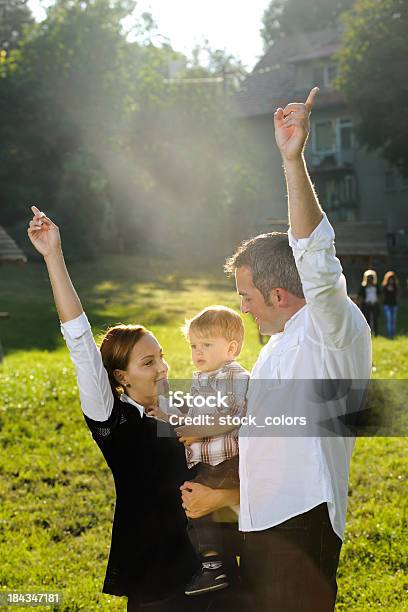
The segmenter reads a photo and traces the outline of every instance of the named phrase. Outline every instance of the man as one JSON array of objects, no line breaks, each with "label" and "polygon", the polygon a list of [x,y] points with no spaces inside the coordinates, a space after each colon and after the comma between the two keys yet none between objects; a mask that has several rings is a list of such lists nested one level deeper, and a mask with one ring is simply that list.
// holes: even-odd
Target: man
[{"label": "man", "polygon": [[[304,150],[310,128],[309,117],[318,88],[313,88],[305,103],[293,103],[276,111],[274,116],[276,141],[282,156],[287,185],[290,228],[289,234],[265,234],[244,242],[226,264],[226,271],[235,275],[242,311],[253,315],[261,333],[272,336],[263,348],[251,374],[252,381],[248,395],[248,413],[259,417],[265,405],[277,415],[285,407],[301,416],[302,409],[293,379],[342,381],[347,380],[368,380],[371,369],[371,338],[369,328],[360,310],[347,296],[345,279],[334,249],[334,232],[320,206],[306,169]],[[240,438],[240,530],[245,533],[241,564],[244,582],[250,594],[249,609],[285,612],[326,612],[334,609],[337,589],[336,573],[345,526],[349,465],[355,438],[336,436],[269,437],[244,434]],[[183,501],[188,513],[198,514],[221,502],[205,490],[183,490]],[[276,406],[276,397],[284,398],[284,406]]]}]

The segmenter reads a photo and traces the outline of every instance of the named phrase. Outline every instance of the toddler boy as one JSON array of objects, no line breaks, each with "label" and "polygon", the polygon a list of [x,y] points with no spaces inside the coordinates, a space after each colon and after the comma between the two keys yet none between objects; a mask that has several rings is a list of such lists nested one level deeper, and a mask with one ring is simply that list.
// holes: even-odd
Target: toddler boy
[{"label": "toddler boy", "polygon": [[[193,362],[197,369],[193,376],[191,391],[193,401],[187,416],[209,415],[212,425],[200,430],[200,437],[189,434],[189,429],[196,432],[197,428],[185,426],[180,428],[181,436],[180,440],[185,444],[187,460],[190,469],[197,464],[197,474],[193,481],[214,488],[225,489],[239,487],[238,426],[239,418],[245,414],[247,388],[250,375],[236,360],[241,350],[244,337],[244,327],[240,316],[233,310],[224,306],[210,306],[199,313],[184,325],[183,331],[190,344]],[[189,520],[191,539],[201,557],[202,567],[186,587],[185,595],[197,595],[228,587],[228,580],[223,564],[221,540],[218,524],[209,516]]]}]

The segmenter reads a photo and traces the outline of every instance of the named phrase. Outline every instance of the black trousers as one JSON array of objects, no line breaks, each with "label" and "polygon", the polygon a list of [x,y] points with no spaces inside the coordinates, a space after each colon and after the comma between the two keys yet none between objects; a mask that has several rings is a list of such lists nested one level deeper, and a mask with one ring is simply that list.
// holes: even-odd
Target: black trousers
[{"label": "black trousers", "polygon": [[127,612],[207,612],[207,611],[212,600],[207,596],[187,597],[182,590],[170,596],[164,599],[153,602],[145,603],[140,602],[139,598],[128,597]]},{"label": "black trousers", "polygon": [[239,570],[236,557],[241,555],[242,535],[238,530],[237,523],[220,523],[219,527],[222,538],[222,547],[224,551],[224,560],[229,579],[230,586],[225,590],[209,594],[196,596],[186,596],[183,588],[164,599],[152,602],[141,602],[137,596],[128,596],[127,612],[240,612],[242,599]]},{"label": "black trousers", "polygon": [[336,574],[342,542],[332,529],[326,502],[305,513],[292,518],[277,526],[266,530],[254,532],[245,532],[240,567],[243,586],[245,591],[246,611],[271,610],[275,612],[333,612],[337,591]]},{"label": "black trousers", "polygon": [[367,303],[362,306],[362,311],[371,329],[376,337],[378,333],[378,320],[380,312],[380,308],[378,303],[374,304]]},{"label": "black trousers", "polygon": [[[200,518],[194,519],[189,519],[188,524],[189,534],[192,544],[202,558],[206,552],[212,551],[216,552],[221,558],[223,555],[223,536],[220,524],[213,520],[212,514]],[[228,489],[239,488],[239,457],[236,456],[215,466],[212,466],[208,464],[200,463],[197,468],[197,474],[193,481],[204,485],[214,489]]]}]

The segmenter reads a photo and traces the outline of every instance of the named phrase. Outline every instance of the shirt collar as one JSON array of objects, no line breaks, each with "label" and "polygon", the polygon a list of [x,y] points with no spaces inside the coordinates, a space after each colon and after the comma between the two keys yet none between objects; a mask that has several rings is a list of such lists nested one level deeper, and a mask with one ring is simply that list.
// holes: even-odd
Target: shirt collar
[{"label": "shirt collar", "polygon": [[306,308],[306,304],[299,309],[299,310],[295,312],[292,316],[286,323],[284,327],[284,331],[283,333],[287,332],[293,325],[300,315]]},{"label": "shirt collar", "polygon": [[125,393],[120,394],[120,401],[130,404],[136,407],[139,411],[141,417],[143,418],[143,417],[145,413],[144,409],[142,405],[136,402]]}]

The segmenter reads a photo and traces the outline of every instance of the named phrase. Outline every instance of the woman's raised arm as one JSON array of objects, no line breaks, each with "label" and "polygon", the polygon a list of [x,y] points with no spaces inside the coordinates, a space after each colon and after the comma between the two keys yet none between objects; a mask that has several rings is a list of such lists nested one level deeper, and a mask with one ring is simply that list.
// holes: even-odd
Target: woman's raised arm
[{"label": "woman's raised arm", "polygon": [[73,286],[66,267],[62,250],[59,229],[49,218],[36,207],[32,205],[31,209],[34,215],[29,225],[28,235],[33,245],[39,253],[43,255],[47,267],[56,306],[61,323],[75,319],[82,313],[83,309],[79,298]]},{"label": "woman's raised arm", "polygon": [[43,255],[47,266],[56,306],[62,326],[63,334],[73,362],[76,368],[82,408],[85,415],[98,422],[106,421],[111,415],[114,401],[108,375],[103,365],[101,354],[94,341],[89,323],[83,311],[82,305],[69,276],[65,263],[60,240],[59,228],[34,205],[32,209],[34,216],[29,225],[28,235],[32,243],[39,253]]}]

